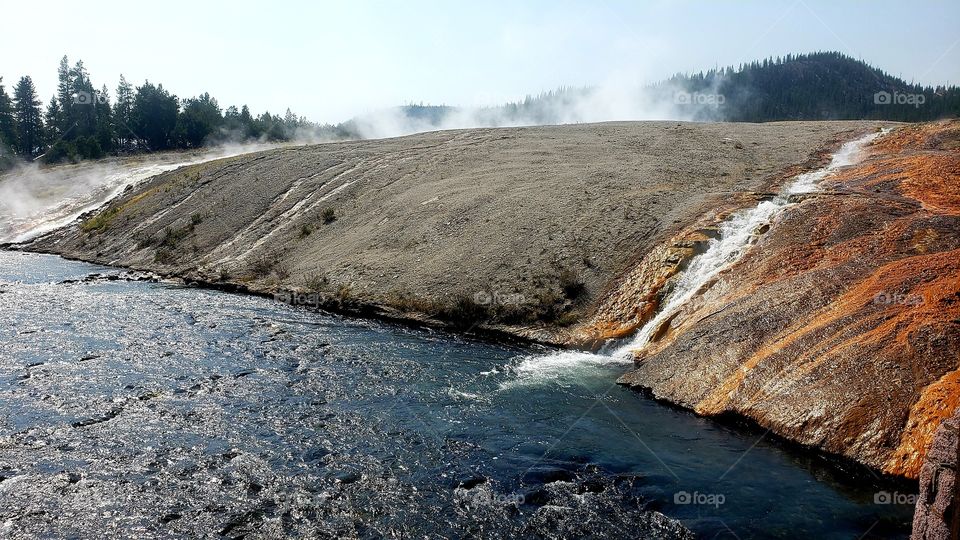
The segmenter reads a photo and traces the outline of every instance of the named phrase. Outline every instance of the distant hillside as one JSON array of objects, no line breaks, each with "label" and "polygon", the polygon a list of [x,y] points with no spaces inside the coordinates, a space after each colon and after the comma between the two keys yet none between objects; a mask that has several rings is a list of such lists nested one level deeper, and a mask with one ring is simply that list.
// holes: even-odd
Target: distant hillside
[{"label": "distant hillside", "polygon": [[820,52],[811,54],[764,60],[735,68],[731,67],[692,75],[677,75],[665,83],[668,87],[679,86],[691,92],[706,92],[712,89],[725,99],[719,107],[720,118],[730,121],[876,119],[906,121],[924,121],[960,115],[960,90],[956,86],[925,87],[908,83],[881,70],[837,52]]}]

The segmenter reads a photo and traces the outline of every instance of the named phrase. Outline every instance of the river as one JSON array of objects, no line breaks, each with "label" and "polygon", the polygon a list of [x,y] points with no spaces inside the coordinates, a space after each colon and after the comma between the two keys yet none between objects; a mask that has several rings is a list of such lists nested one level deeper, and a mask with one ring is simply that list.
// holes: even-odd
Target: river
[{"label": "river", "polygon": [[615,362],[538,362],[558,356],[540,347],[478,342],[460,336],[310,311],[263,298],[195,288],[50,256],[0,250],[0,536],[11,537],[404,537],[633,537],[657,530],[649,511],[663,512],[704,538],[902,538],[908,534],[912,508],[909,493],[863,469],[791,447],[756,428],[714,421],[656,402],[612,383],[628,366]]}]

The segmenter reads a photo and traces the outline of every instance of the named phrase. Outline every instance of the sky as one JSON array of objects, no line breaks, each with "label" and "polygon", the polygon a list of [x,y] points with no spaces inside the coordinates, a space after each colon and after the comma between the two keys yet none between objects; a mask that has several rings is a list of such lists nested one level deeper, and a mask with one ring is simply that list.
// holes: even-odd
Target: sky
[{"label": "sky", "polygon": [[183,99],[208,91],[222,106],[248,104],[253,112],[283,113],[288,107],[313,121],[333,123],[390,106],[414,103],[461,105],[492,105],[563,86],[636,85],[660,80],[678,72],[692,72],[790,53],[838,50],[907,80],[925,84],[960,83],[960,2],[953,0],[906,1],[772,0],[715,2],[699,1],[427,1],[325,1],[216,2],[165,0],[164,2],[98,1],[94,2],[4,2],[0,9],[0,74],[8,90],[22,75],[31,75],[45,104],[55,92],[57,65],[65,53],[72,63],[81,58],[98,88],[105,83],[113,96],[121,72],[134,85],[150,79]]}]

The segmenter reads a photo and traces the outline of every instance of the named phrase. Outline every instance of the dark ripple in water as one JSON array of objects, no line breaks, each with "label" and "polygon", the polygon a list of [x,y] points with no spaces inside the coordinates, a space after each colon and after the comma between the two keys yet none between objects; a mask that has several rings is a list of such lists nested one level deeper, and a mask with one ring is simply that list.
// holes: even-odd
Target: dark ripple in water
[{"label": "dark ripple in water", "polygon": [[[911,507],[873,504],[874,491],[896,489],[856,480],[815,458],[785,450],[748,430],[725,427],[658,404],[611,384],[623,366],[587,366],[518,381],[517,359],[534,351],[467,341],[453,336],[305,312],[259,298],[157,284],[116,281],[58,284],[94,272],[117,271],[54,258],[0,251],[0,534],[12,536],[131,536],[510,537],[659,536],[670,527],[649,510],[660,510],[703,536],[852,538],[865,534],[895,538],[907,532]],[[722,506],[674,504],[677,492],[696,493]]]}]

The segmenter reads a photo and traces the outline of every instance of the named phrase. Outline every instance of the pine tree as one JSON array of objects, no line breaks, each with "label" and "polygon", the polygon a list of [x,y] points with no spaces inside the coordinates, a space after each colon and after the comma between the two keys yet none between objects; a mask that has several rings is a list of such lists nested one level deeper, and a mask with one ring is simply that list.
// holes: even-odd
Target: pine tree
[{"label": "pine tree", "polygon": [[52,96],[45,113],[44,117],[46,141],[46,146],[53,146],[63,135],[60,129],[60,122],[63,113],[57,100],[56,96]]},{"label": "pine tree", "polygon": [[96,95],[94,106],[96,114],[96,139],[103,151],[108,152],[113,149],[114,137],[114,127],[112,119],[112,113],[107,86],[103,85],[101,89]]},{"label": "pine tree", "polygon": [[174,135],[179,112],[179,101],[176,96],[163,89],[162,85],[153,85],[147,81],[137,89],[131,114],[131,127],[146,144],[148,149],[155,150],[162,150],[172,148]]},{"label": "pine tree", "polygon": [[2,83],[2,77],[0,77],[0,146],[5,146],[10,148],[16,147],[17,139],[17,135],[12,103]]},{"label": "pine tree", "polygon": [[41,110],[41,103],[37,96],[33,81],[29,76],[25,76],[20,79],[14,91],[14,115],[16,123],[18,140],[17,148],[21,155],[30,159],[41,153],[44,147],[42,115]]},{"label": "pine tree", "polygon": [[241,108],[239,119],[241,128],[241,134],[244,139],[256,136],[256,130],[252,116],[248,106],[244,104]]},{"label": "pine tree", "polygon": [[113,111],[113,121],[117,138],[117,146],[123,147],[131,142],[135,137],[130,130],[131,118],[131,112],[133,107],[134,95],[133,87],[128,82],[122,74],[117,88],[116,101]]},{"label": "pine tree", "polygon": [[97,97],[89,75],[84,66],[82,60],[78,60],[75,65],[69,72],[72,100],[72,116],[76,124],[74,139],[95,137],[97,124],[95,106]]},{"label": "pine tree", "polygon": [[56,124],[59,132],[64,138],[68,137],[74,120],[72,114],[73,96],[73,92],[68,59],[65,54],[60,62],[58,69],[58,75],[57,98],[59,105],[60,114]]},{"label": "pine tree", "polygon": [[0,170],[4,169],[13,165],[14,161],[14,152],[17,145],[17,135],[12,103],[2,83],[2,77],[0,77]]}]

